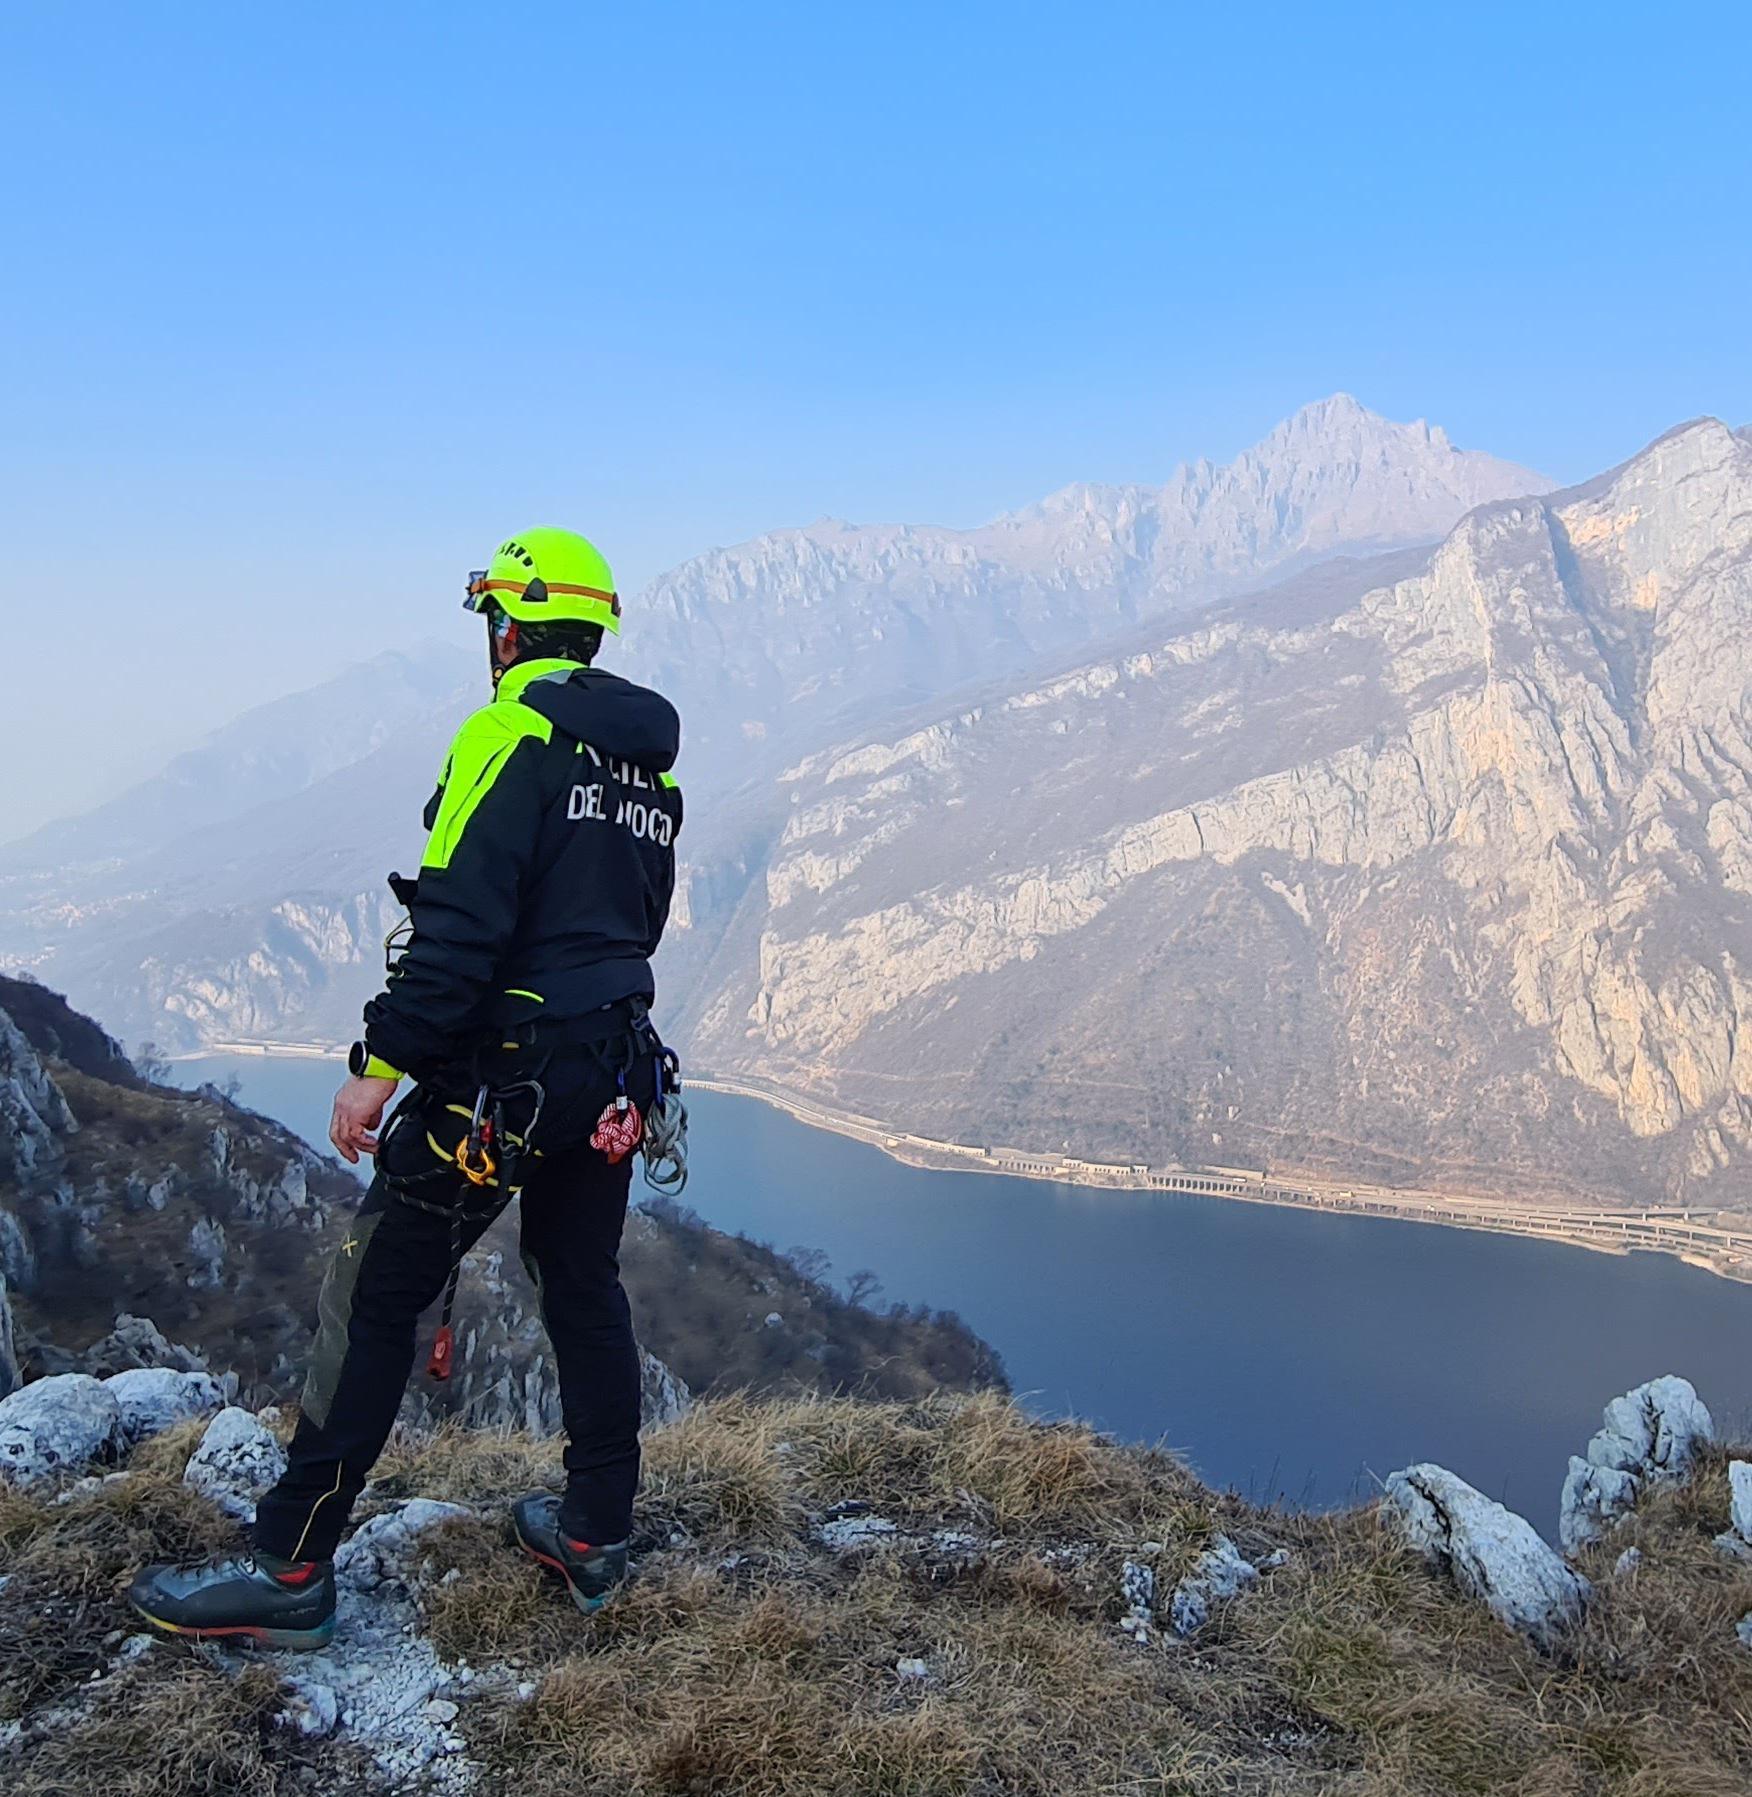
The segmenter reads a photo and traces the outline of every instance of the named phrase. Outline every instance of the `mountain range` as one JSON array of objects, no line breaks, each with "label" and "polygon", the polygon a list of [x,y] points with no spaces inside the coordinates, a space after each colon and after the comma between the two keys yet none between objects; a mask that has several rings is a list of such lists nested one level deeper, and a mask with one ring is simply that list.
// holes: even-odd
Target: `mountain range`
[{"label": "mountain range", "polygon": [[[1735,1205],[1752,1127],[1752,911],[1752,655],[1752,443],[1709,419],[1682,427],[1599,480],[1556,493],[1529,471],[1454,447],[1431,426],[1389,424],[1342,397],[1305,410],[1227,468],[1193,465],[1161,488],[1073,488],[976,531],[824,524],[697,558],[635,602],[625,665],[677,695],[687,721],[685,862],[663,973],[667,1016],[692,1058],[948,1138],[1067,1149],[1099,1158],[1255,1166],[1331,1176]],[[477,679],[471,654],[432,645],[349,672],[317,693],[254,712],[114,805],[13,846],[0,879],[0,948],[127,1032],[179,1047],[236,1038],[345,1040],[380,969],[378,942],[395,918],[381,875],[418,854],[417,809]]]},{"label": "mountain range", "polygon": [[[692,804],[671,977],[687,978],[714,920],[732,912],[765,849],[774,776],[845,732],[1078,649],[1100,637],[1335,554],[1433,540],[1475,503],[1547,485],[1528,470],[1453,446],[1437,427],[1390,423],[1342,395],[1305,409],[1225,468],[1197,462],[1160,487],[1073,487],[976,531],[828,523],[701,556],[659,580],[631,606],[628,642],[612,663],[673,693],[686,719],[682,776]],[[476,654],[424,644],[346,672],[317,690],[256,709],[114,802],[0,850],[0,961],[57,983],[132,1040],[183,1048],[236,1038],[345,1040],[381,970],[380,941],[396,918],[382,876],[418,857],[418,815],[456,721],[483,693]]]},{"label": "mountain range", "polygon": [[635,605],[634,667],[683,699],[689,752],[746,775],[771,765],[771,751],[795,752],[897,707],[1024,669],[1146,619],[1170,614],[1339,553],[1353,554],[1432,541],[1477,503],[1549,487],[1541,475],[1484,454],[1457,450],[1437,426],[1391,423],[1342,393],[1301,410],[1229,465],[1185,464],[1162,486],[1077,484],[972,531],[913,525],[859,526],[829,519],[695,558],[655,582]]}]

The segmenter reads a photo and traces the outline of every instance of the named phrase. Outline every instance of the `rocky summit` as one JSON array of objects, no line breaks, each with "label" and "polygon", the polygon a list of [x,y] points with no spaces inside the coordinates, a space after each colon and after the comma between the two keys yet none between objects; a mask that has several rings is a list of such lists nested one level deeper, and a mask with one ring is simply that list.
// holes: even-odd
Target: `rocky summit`
[{"label": "rocky summit", "polygon": [[275,1469],[288,1418],[213,1405],[204,1389],[120,1432],[116,1380],[41,1379],[0,1403],[0,1460],[0,1781],[11,1797],[194,1797],[213,1792],[534,1793],[536,1797],[818,1797],[847,1791],[938,1796],[1445,1797],[1454,1792],[1696,1797],[1744,1790],[1752,1658],[1752,1554],[1743,1513],[1752,1462],[1716,1438],[1690,1385],[1669,1374],[1611,1402],[1605,1416],[1634,1487],[1595,1537],[1562,1555],[1521,1518],[1437,1464],[1391,1474],[1379,1503],[1320,1516],[1260,1508],[1203,1487],[1169,1454],[1119,1446],[1076,1424],[1039,1425],[994,1393],[914,1402],[715,1400],[648,1429],[627,1588],[602,1614],[586,1619],[508,1537],[507,1503],[557,1478],[557,1441],[521,1433],[405,1430],[394,1439],[334,1560],[339,1628],[321,1651],[275,1656],[155,1636],[122,1597],[141,1556],[235,1550],[238,1522]]},{"label": "rocky summit", "polygon": [[695,1052],[715,1068],[759,1075],[932,1136],[1060,1149],[1107,1160],[1226,1165],[1492,1190],[1745,1207],[1752,1109],[1752,440],[1703,419],[1583,487],[1473,509],[1430,554],[1331,565],[1135,634],[1099,656],[803,760],[715,863],[697,834],[695,888],[728,896],[694,915]]}]

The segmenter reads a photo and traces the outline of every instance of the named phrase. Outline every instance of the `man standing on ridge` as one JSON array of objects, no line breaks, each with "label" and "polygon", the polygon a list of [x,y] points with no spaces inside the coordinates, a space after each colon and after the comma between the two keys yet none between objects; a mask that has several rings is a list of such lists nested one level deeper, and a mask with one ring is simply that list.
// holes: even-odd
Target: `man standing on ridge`
[{"label": "man standing on ridge", "polygon": [[[635,1150],[674,1069],[649,1021],[653,955],[669,913],[682,801],[670,772],[680,746],[678,713],[662,696],[592,667],[605,631],[619,635],[621,608],[606,560],[582,536],[541,528],[503,542],[486,570],[469,576],[466,606],[486,617],[494,698],[460,726],[425,818],[430,833],[417,882],[390,877],[410,916],[384,991],[370,1003],[334,1106],[330,1140],[349,1161],[375,1154],[376,1173],[320,1291],[319,1324],[286,1473],[258,1507],[252,1554],[192,1567],[150,1566],[132,1584],[131,1602],[150,1623],[183,1635],[245,1636],[282,1647],[320,1647],[334,1634],[333,1555],[348,1514],[389,1434],[414,1361],[417,1319],[444,1292],[446,1315],[430,1371],[448,1376],[448,1310],[458,1261],[507,1201],[521,1195],[521,1241],[555,1353],[566,1434],[566,1495],[532,1494],[513,1507],[513,1524],[523,1548],[563,1577],[580,1608],[596,1610],[624,1577],[639,1458],[640,1364],[617,1263]],[[418,1081],[373,1134],[404,1075]]]}]

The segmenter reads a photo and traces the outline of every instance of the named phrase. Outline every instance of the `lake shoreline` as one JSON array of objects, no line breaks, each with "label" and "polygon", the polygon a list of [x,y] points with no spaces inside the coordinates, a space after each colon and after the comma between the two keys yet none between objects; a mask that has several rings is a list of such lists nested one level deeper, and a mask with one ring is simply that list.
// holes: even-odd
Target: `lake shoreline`
[{"label": "lake shoreline", "polygon": [[763,1102],[809,1126],[865,1142],[901,1164],[934,1170],[984,1173],[1078,1187],[1226,1198],[1287,1208],[1406,1221],[1559,1242],[1604,1253],[1660,1252],[1734,1283],[1752,1284],[1752,1227],[1739,1231],[1704,1221],[1679,1208],[1620,1209],[1530,1205],[1483,1197],[1275,1176],[1243,1169],[1129,1166],[994,1146],[975,1146],[920,1136],[773,1084],[733,1075],[689,1074],[687,1086]]},{"label": "lake shoreline", "polygon": [[[1607,1254],[1659,1252],[1733,1283],[1752,1284],[1752,1226],[1730,1229],[1680,1207],[1613,1208],[1521,1203],[1474,1195],[1323,1180],[1226,1167],[1153,1167],[1142,1163],[1120,1164],[997,1145],[973,1145],[921,1136],[773,1083],[742,1075],[704,1073],[688,1075],[687,1086],[766,1104],[809,1126],[868,1144],[899,1164],[930,1170],[985,1173],[1075,1187],[1213,1197],[1342,1215],[1365,1216],[1552,1241]],[[256,1042],[220,1042],[170,1060],[185,1061],[225,1054],[284,1060],[344,1059],[342,1045]]]}]

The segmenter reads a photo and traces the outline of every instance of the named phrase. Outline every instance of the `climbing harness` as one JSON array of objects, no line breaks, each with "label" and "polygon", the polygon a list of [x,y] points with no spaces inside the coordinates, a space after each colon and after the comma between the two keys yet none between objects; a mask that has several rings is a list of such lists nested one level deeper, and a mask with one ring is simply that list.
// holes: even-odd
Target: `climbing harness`
[{"label": "climbing harness", "polygon": [[[482,1080],[471,1105],[444,1104],[443,1115],[466,1119],[466,1126],[456,1138],[444,1133],[436,1112],[426,1112],[426,1141],[434,1159],[427,1171],[403,1175],[391,1181],[397,1200],[446,1219],[450,1233],[449,1271],[444,1288],[441,1317],[425,1371],[439,1383],[453,1376],[455,1349],[453,1318],[464,1253],[463,1236],[472,1229],[476,1238],[493,1224],[522,1189],[521,1169],[524,1156],[541,1154],[534,1141],[546,1100],[546,1088],[532,1077],[503,1084]],[[661,1042],[642,1001],[635,1000],[618,1062],[592,1047],[605,1073],[613,1071],[616,1092],[599,1117],[588,1143],[615,1165],[636,1151],[643,1157],[646,1184],[669,1196],[680,1193],[687,1183],[687,1115],[678,1056]],[[652,1061],[653,1098],[644,1112],[628,1091],[628,1075],[645,1055]],[[529,1115],[520,1132],[507,1126],[507,1114],[520,1121],[526,1108]],[[392,1121],[391,1130],[405,1118],[421,1114],[404,1110]]]},{"label": "climbing harness", "polygon": [[[435,1164],[428,1172],[392,1181],[396,1200],[445,1219],[450,1227],[449,1271],[445,1285],[441,1318],[426,1370],[430,1377],[441,1382],[452,1376],[454,1355],[453,1313],[461,1273],[464,1230],[475,1225],[477,1236],[491,1226],[521,1191],[520,1168],[523,1155],[540,1152],[531,1145],[547,1097],[541,1082],[530,1079],[497,1086],[482,1082],[471,1109],[449,1104],[446,1111],[468,1118],[467,1129],[453,1147],[426,1131]],[[506,1109],[525,1096],[531,1111],[520,1135],[506,1126]],[[445,1201],[421,1195],[420,1186],[443,1184]],[[459,1187],[454,1182],[459,1171],[467,1183]]]}]

